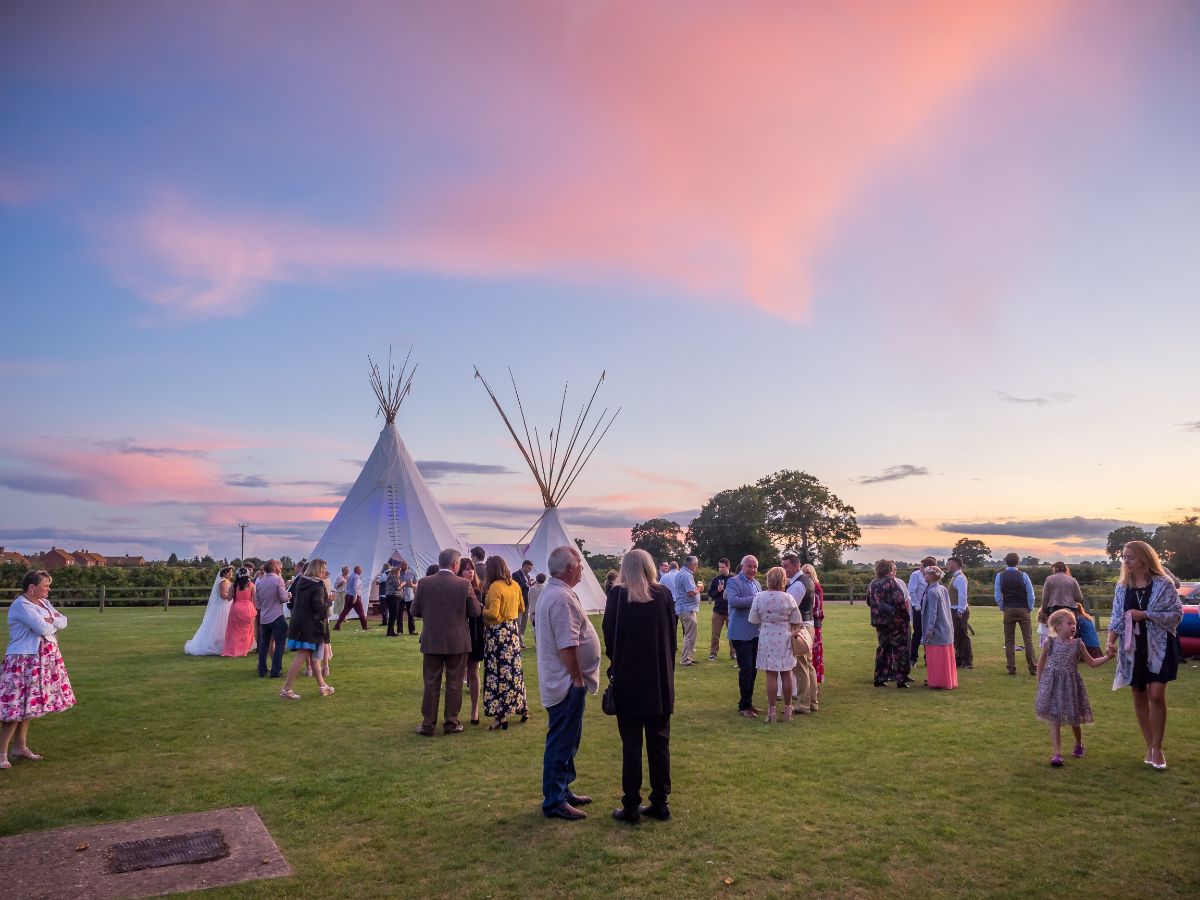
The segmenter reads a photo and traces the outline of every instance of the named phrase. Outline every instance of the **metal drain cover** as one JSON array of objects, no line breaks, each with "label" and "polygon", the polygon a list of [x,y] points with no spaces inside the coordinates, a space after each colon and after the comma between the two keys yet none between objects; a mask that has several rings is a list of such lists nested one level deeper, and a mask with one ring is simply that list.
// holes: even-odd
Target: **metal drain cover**
[{"label": "metal drain cover", "polygon": [[118,874],[176,865],[201,863],[225,858],[231,854],[221,829],[210,829],[180,834],[112,844],[109,850],[109,872]]}]

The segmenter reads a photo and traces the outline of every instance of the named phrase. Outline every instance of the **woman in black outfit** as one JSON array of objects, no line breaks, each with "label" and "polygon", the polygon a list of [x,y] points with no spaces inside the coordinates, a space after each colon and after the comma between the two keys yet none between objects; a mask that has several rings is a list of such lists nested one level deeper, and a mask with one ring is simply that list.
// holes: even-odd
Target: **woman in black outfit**
[{"label": "woman in black outfit", "polygon": [[[468,654],[466,672],[471,704],[470,724],[479,725],[480,689],[479,666],[484,657],[485,643],[485,626],[481,614],[474,617],[468,616],[468,626],[471,638],[471,649]],[[471,557],[464,557],[460,560],[458,575],[470,583],[473,594],[482,607],[483,600],[479,573]]]},{"label": "woman in black outfit", "polygon": [[[637,548],[625,554],[616,584],[609,590],[602,624],[623,755],[622,778],[622,807],[613,811],[613,819],[637,825],[643,814],[666,822],[670,817],[667,799],[671,791],[669,740],[674,701],[674,671],[677,621],[671,591],[657,582],[657,569],[651,556]],[[651,790],[648,806],[641,807],[643,733],[645,740]]]}]

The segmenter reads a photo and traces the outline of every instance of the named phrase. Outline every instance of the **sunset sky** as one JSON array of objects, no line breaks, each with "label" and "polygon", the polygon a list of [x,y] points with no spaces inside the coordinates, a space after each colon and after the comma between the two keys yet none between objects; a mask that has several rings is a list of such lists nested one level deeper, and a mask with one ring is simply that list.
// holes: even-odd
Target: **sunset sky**
[{"label": "sunset sky", "polygon": [[541,512],[537,490],[472,371],[476,363],[498,388],[511,365],[532,421],[552,425],[565,380],[576,404],[607,369],[598,402],[623,411],[564,505],[566,519],[594,552],[627,548],[632,523],[666,513],[684,524],[712,494],[787,467],[810,471],[858,511],[864,542],[849,558],[943,556],[962,535],[1043,558],[1102,558],[1105,534],[1121,524],[1155,525],[1200,511],[1200,176],[1200,4],[1188,2],[618,2],[47,2],[0,6],[0,301],[7,340],[0,366],[0,543],[11,549],[84,548],[115,554],[236,556],[240,520],[252,555],[304,555],[312,549],[382,428],[367,381],[367,357],[412,351],[420,367],[397,424],[440,501],[467,541],[515,541]]}]

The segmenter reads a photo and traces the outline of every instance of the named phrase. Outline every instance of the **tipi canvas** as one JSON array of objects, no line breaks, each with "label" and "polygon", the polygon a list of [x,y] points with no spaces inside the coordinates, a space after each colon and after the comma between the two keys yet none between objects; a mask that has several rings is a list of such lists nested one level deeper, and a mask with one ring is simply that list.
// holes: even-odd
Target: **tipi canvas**
[{"label": "tipi canvas", "polygon": [[334,576],[345,565],[363,567],[365,596],[371,579],[390,558],[404,559],[420,575],[436,560],[441,549],[455,548],[465,553],[465,546],[429,490],[401,439],[396,424],[388,422],[383,429],[365,466],[309,558],[324,558]]},{"label": "tipi canvas", "polygon": [[[541,519],[530,542],[525,548],[524,557],[533,562],[535,571],[548,573],[548,557],[555,548],[566,545],[575,546],[557,507],[548,507]],[[584,563],[582,580],[574,589],[585,610],[590,613],[603,612],[606,601],[604,591],[590,566]]]},{"label": "tipi canvas", "polygon": [[[541,518],[536,524],[531,542],[524,547],[524,556],[534,564],[535,570],[548,573],[548,556],[558,546],[575,546],[559,511],[559,506],[612,424],[620,410],[609,416],[607,407],[594,421],[590,419],[593,402],[606,375],[602,373],[588,401],[580,411],[569,431],[562,429],[568,388],[564,387],[557,424],[547,432],[544,440],[536,427],[530,432],[515,380],[509,370],[525,437],[521,437],[492,389],[477,368],[476,373],[527,464],[539,489],[545,509]],[[605,606],[605,596],[591,568],[585,562],[582,579],[574,590],[587,612],[601,612]]]},{"label": "tipi canvas", "polygon": [[363,597],[370,598],[374,577],[388,560],[403,559],[420,575],[437,560],[440,550],[450,548],[465,552],[465,544],[452,527],[429,490],[405,446],[394,423],[398,409],[410,390],[415,366],[406,379],[407,357],[398,379],[389,364],[389,377],[385,383],[376,364],[370,363],[371,384],[387,421],[365,466],[309,558],[325,559],[333,576],[344,566],[363,566]]}]

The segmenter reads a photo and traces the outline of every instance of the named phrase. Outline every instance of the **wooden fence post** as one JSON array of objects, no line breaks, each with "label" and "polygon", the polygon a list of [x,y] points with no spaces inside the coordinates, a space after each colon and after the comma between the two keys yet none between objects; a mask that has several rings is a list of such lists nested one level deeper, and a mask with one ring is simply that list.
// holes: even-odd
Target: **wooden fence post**
[{"label": "wooden fence post", "polygon": [[102,613],[105,607],[106,591],[105,587],[102,583],[99,590],[99,611]]},{"label": "wooden fence post", "polygon": [[849,586],[849,604],[854,606],[854,585],[852,582]]},{"label": "wooden fence post", "polygon": [[163,608],[164,612],[168,610],[170,598],[170,589],[169,585],[164,587],[163,598]]}]

